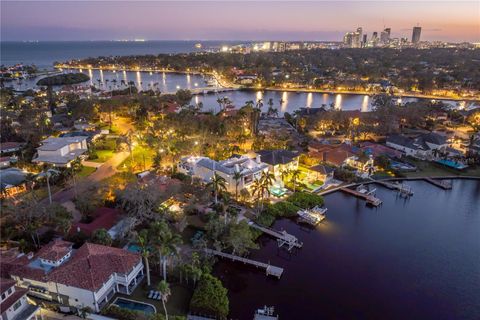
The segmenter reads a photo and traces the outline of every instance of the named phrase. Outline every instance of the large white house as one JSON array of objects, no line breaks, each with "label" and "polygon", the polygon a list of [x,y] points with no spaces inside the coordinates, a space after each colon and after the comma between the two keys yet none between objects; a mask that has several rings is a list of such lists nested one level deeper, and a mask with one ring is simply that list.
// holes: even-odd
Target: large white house
[{"label": "large white house", "polygon": [[[237,187],[238,190],[247,189],[251,186],[255,179],[260,179],[262,172],[268,172],[268,164],[262,162],[258,154],[256,158],[252,159],[246,156],[237,155],[223,161],[216,161],[206,157],[202,157],[190,156],[182,158],[177,167],[179,172],[201,179],[204,182],[210,182],[214,174],[215,173],[224,178],[226,182],[227,191],[234,193]],[[236,172],[240,173],[240,177],[238,181],[233,178]]]},{"label": "large white house", "polygon": [[402,135],[392,135],[386,138],[386,145],[394,149],[401,151],[406,155],[422,159],[425,159],[433,157],[435,152],[441,152],[445,151],[448,146],[446,137],[432,132],[431,133],[425,134],[420,135],[414,138],[410,138]]},{"label": "large white house", "polygon": [[39,298],[57,302],[61,305],[78,308],[89,307],[96,312],[100,311],[112,298],[116,292],[131,294],[143,277],[143,263],[140,255],[123,249],[88,243],[76,250],[72,248],[72,243],[61,240],[55,240],[44,247],[34,256],[28,259],[21,257],[22,263],[11,261],[6,263],[12,264],[8,273],[17,283],[19,287],[28,289],[28,294]]},{"label": "large white house", "polygon": [[87,140],[88,136],[76,136],[74,137],[50,137],[42,141],[42,145],[37,148],[37,156],[32,161],[39,164],[46,163],[61,167],[68,167],[70,163],[88,151]]},{"label": "large white house", "polygon": [[41,318],[37,315],[40,307],[29,303],[27,299],[27,289],[22,288],[15,286],[16,282],[11,279],[0,278],[0,289],[1,293],[0,308],[0,320],[36,320]]}]

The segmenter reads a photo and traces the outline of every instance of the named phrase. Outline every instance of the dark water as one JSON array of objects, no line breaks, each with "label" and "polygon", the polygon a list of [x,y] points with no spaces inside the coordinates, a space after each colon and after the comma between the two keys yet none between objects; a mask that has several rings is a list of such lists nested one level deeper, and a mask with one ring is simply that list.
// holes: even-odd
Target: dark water
[{"label": "dark water", "polygon": [[[184,53],[210,49],[219,47],[223,44],[228,44],[228,41],[152,41],[138,42],[130,41],[126,42],[116,41],[68,41],[14,42],[0,42],[1,64],[7,65],[11,65],[19,63],[28,64],[34,64],[41,68],[51,68],[55,61],[64,61],[72,59],[78,59],[90,57],[124,55],[138,55],[168,53]],[[202,49],[195,48],[195,44],[199,42],[203,45]]]},{"label": "dark water", "polygon": [[379,209],[366,208],[364,202],[339,192],[326,196],[327,222],[313,230],[302,228],[290,220],[279,221],[273,226],[277,229],[284,228],[298,237],[304,244],[303,248],[291,255],[276,248],[276,242],[267,237],[261,237],[262,248],[251,257],[286,269],[280,280],[268,278],[261,271],[231,262],[221,261],[214,270],[229,291],[231,315],[233,319],[252,319],[254,310],[264,305],[275,306],[282,319],[480,319],[480,181],[455,180],[451,191],[443,191],[425,182],[409,182],[416,194],[408,201],[396,197],[394,192],[378,187],[377,195],[385,202]]}]

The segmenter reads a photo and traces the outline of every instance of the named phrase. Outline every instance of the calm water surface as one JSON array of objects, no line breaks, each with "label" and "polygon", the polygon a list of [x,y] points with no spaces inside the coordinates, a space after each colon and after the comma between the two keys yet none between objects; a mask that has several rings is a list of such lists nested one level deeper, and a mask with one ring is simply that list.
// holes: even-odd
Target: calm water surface
[{"label": "calm water surface", "polygon": [[480,181],[456,180],[453,184],[453,190],[443,191],[425,182],[409,182],[416,194],[409,200],[397,198],[394,192],[378,186],[377,195],[385,202],[377,209],[365,207],[364,202],[340,192],[325,196],[328,209],[327,222],[315,229],[302,228],[290,220],[282,220],[275,223],[274,229],[285,229],[299,238],[305,245],[293,255],[277,249],[275,241],[267,237],[261,237],[261,249],[252,254],[252,258],[285,268],[284,274],[280,280],[268,278],[261,271],[231,262],[221,261],[214,270],[229,291],[231,315],[233,319],[251,319],[254,310],[265,305],[275,306],[282,319],[480,319]]}]

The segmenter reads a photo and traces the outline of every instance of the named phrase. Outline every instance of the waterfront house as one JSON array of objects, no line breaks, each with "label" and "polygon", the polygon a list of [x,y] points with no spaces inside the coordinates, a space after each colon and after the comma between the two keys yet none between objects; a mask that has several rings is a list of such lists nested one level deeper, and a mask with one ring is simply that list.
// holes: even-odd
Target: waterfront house
[{"label": "waterfront house", "polygon": [[[193,156],[183,157],[177,166],[179,172],[201,179],[202,181],[206,183],[210,182],[214,174],[215,173],[224,178],[226,182],[227,191],[231,192],[235,192],[237,183],[238,183],[238,190],[250,187],[255,179],[260,179],[261,174],[268,171],[268,164],[261,162],[261,156],[257,154],[256,158],[252,159],[246,156],[235,155],[228,159],[221,161],[216,161],[206,157],[199,157]],[[238,181],[235,181],[234,176],[235,172],[239,172],[241,177]]]},{"label": "waterfront house", "polygon": [[73,243],[61,240],[54,240],[39,250],[37,254],[26,257],[21,255],[16,259],[9,259],[6,266],[2,267],[2,272],[7,266],[8,275],[16,281],[18,286],[28,290],[28,294],[44,300],[54,301],[62,306],[75,308],[90,307],[93,311],[98,312],[111,301],[112,297],[118,292],[129,295],[143,278],[143,263],[140,255],[127,250],[90,243],[86,243],[77,250],[73,248]]},{"label": "waterfront house", "polygon": [[443,152],[448,146],[446,137],[436,133],[430,132],[432,133],[422,134],[413,138],[398,134],[388,136],[386,140],[386,144],[387,146],[397,150],[402,151],[405,155],[423,159],[431,158],[440,152]]},{"label": "waterfront house", "polygon": [[292,170],[297,170],[298,168],[300,153],[287,150],[261,150],[254,153],[260,156],[262,162],[268,164],[269,171],[274,175],[276,179],[280,179],[281,175],[283,171]]},{"label": "waterfront house", "polygon": [[39,164],[49,164],[61,167],[69,167],[70,163],[88,151],[87,141],[88,137],[86,136],[76,136],[72,137],[57,137],[59,138],[51,137],[43,140],[41,146],[37,148],[37,156],[32,161]]},{"label": "waterfront house", "polygon": [[41,318],[38,314],[40,307],[29,303],[27,299],[27,289],[21,288],[15,285],[17,283],[12,279],[0,278],[0,289],[1,293],[0,308],[0,320],[36,320]]}]

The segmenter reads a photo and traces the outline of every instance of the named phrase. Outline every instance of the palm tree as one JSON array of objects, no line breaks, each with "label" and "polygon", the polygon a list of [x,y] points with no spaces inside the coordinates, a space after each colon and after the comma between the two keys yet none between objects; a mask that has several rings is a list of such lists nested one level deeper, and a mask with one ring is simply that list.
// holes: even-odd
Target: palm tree
[{"label": "palm tree", "polygon": [[167,274],[166,269],[167,261],[169,256],[177,254],[178,249],[178,245],[181,244],[181,239],[179,235],[171,231],[167,224],[163,221],[158,221],[152,225],[150,230],[152,234],[152,239],[154,244],[158,251],[160,266],[161,266],[164,280],[166,281]]},{"label": "palm tree", "polygon": [[262,182],[258,179],[256,178],[253,183],[252,186],[252,195],[257,197],[256,198],[257,202],[260,202],[261,200],[262,206],[262,211],[263,209],[263,186]]},{"label": "palm tree", "polygon": [[297,169],[291,171],[292,177],[292,181],[294,189],[293,191],[295,192],[296,188],[296,183],[298,178],[301,173],[301,171]]},{"label": "palm tree", "polygon": [[238,201],[238,188],[240,181],[242,177],[242,176],[241,172],[237,171],[235,171],[232,177],[235,182],[235,200]]},{"label": "palm tree", "polygon": [[151,284],[150,276],[149,257],[150,256],[148,231],[144,228],[137,236],[137,240],[140,251],[145,263],[146,272],[147,276],[147,285],[150,286]]},{"label": "palm tree", "polygon": [[255,105],[258,110],[261,110],[263,106],[263,99],[258,99],[256,103],[256,105]]},{"label": "palm tree", "polygon": [[165,303],[169,299],[167,298],[171,295],[171,291],[168,283],[164,280],[161,280],[157,286],[157,290],[160,292],[161,296],[162,304],[164,309],[165,315],[165,319],[168,320],[168,315]]},{"label": "palm tree", "polygon": [[218,202],[218,194],[222,192],[222,191],[226,191],[226,182],[224,178],[219,175],[215,172],[210,182],[207,184],[207,188],[210,187],[213,189],[215,197],[215,204],[219,203]]},{"label": "palm tree", "polygon": [[53,169],[47,169],[47,170],[42,172],[37,175],[37,177],[43,178],[44,177],[46,178],[48,194],[49,198],[49,203],[52,204],[52,198],[50,184],[50,178],[54,176],[58,176],[60,173],[60,171]]}]

